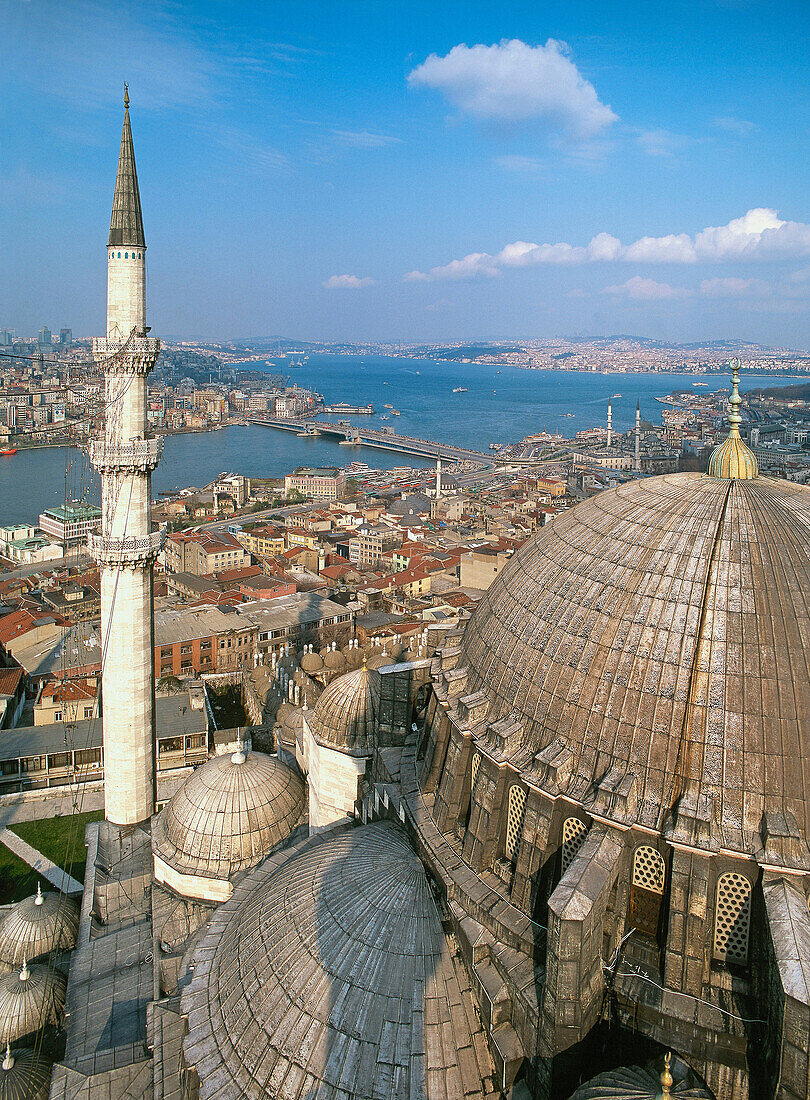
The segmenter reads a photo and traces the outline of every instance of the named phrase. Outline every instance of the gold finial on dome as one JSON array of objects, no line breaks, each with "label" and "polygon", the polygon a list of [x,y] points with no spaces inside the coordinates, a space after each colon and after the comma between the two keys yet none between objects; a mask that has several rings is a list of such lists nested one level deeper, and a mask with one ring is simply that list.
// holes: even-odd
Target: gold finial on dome
[{"label": "gold finial on dome", "polygon": [[128,110],[130,105],[129,100],[128,88],[128,84],[124,81],[124,107]]},{"label": "gold finial on dome", "polygon": [[671,1089],[674,1082],[671,1072],[671,1062],[672,1056],[671,1052],[667,1052],[664,1061],[664,1069],[660,1076],[662,1091],[660,1095],[661,1099],[670,1098],[672,1094]]},{"label": "gold finial on dome", "polygon": [[713,450],[709,463],[708,470],[709,476],[727,479],[752,480],[758,476],[758,464],[755,456],[740,437],[739,426],[742,421],[739,411],[742,399],[739,394],[739,359],[731,359],[732,377],[731,393],[729,401],[730,410],[729,417],[730,430],[727,439]]}]

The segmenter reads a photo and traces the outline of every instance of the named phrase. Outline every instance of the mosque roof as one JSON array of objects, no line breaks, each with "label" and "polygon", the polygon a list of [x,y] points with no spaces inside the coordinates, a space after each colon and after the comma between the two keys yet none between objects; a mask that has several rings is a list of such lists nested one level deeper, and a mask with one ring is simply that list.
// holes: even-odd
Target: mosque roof
[{"label": "mosque roof", "polygon": [[557,517],[516,554],[479,602],[464,632],[459,666],[468,666],[468,692],[483,691],[490,703],[488,722],[512,716],[521,727],[496,748],[533,782],[569,796],[589,810],[626,823],[637,822],[698,846],[742,851],[775,865],[808,867],[810,824],[810,721],[806,689],[810,659],[810,489],[774,479],[732,480],[695,474],[676,474],[633,482],[603,493]]},{"label": "mosque roof", "polygon": [[0,978],[0,1045],[14,1042],[37,1031],[47,1024],[56,1024],[61,1018],[65,1004],[66,980],[60,972],[45,964],[24,964],[20,969],[16,969]]},{"label": "mosque roof", "polygon": [[194,956],[194,975],[180,1006],[190,1026],[183,1045],[185,1062],[198,1071],[201,1100],[224,1096],[302,1100],[318,1095],[349,1099],[414,1097],[469,1100],[494,1094],[493,1070],[464,967],[450,951],[424,869],[401,830],[391,822],[381,822],[315,837],[286,863],[259,868],[212,917]]},{"label": "mosque roof", "polygon": [[72,950],[76,945],[79,923],[79,914],[77,902],[65,895],[53,892],[42,893],[38,887],[37,894],[21,900],[4,913],[0,922],[0,963],[19,968],[25,960],[32,961],[54,950]]},{"label": "mosque roof", "polygon": [[300,820],[304,807],[305,791],[303,782],[293,769],[273,756],[252,752],[216,756],[200,767],[184,782],[155,821],[153,836],[155,854],[183,874],[227,880],[235,873],[254,867],[278,844],[285,839]]},{"label": "mosque roof", "polygon": [[52,1067],[52,1063],[43,1053],[28,1049],[10,1049],[0,1052],[0,1100],[48,1100]]},{"label": "mosque roof", "polygon": [[128,92],[125,91],[125,109],[109,236],[108,246],[132,246],[142,248],[146,248],[133,143],[130,124]]},{"label": "mosque roof", "polygon": [[378,687],[375,673],[365,666],[338,677],[324,690],[307,720],[309,728],[317,743],[353,756],[370,756],[373,751],[375,723],[378,705]]}]

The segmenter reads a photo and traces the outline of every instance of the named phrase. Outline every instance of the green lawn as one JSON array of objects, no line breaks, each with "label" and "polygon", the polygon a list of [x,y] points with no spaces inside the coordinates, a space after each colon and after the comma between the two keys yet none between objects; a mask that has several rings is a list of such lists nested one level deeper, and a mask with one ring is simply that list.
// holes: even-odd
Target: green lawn
[{"label": "green lawn", "polygon": [[[85,828],[88,823],[102,819],[104,813],[100,810],[79,814],[18,823],[8,826],[12,831],[79,881],[83,883],[86,858],[84,839]],[[0,843],[0,904],[15,901],[35,892],[37,881],[42,881],[41,877]]]}]

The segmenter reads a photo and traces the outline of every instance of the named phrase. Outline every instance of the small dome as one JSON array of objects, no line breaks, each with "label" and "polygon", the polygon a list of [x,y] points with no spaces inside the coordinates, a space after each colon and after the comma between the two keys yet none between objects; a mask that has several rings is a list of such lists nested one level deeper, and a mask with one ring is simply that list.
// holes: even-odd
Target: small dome
[{"label": "small dome", "polygon": [[739,431],[739,426],[742,421],[739,411],[742,399],[739,394],[739,360],[735,359],[730,362],[733,370],[731,392],[729,403],[730,409],[729,418],[730,430],[728,438],[712,452],[708,468],[709,476],[732,480],[751,480],[758,477],[758,464],[755,456],[742,440]]},{"label": "small dome", "polygon": [[50,1080],[52,1069],[52,1063],[46,1056],[29,1049],[11,1049],[7,1048],[0,1063],[0,1100],[48,1100],[50,1088]]},{"label": "small dome", "polygon": [[276,722],[283,724],[288,715],[294,711],[295,709],[294,705],[288,701],[284,701],[279,707],[276,714]]},{"label": "small dome", "polygon": [[14,1042],[39,1030],[49,1024],[57,1024],[61,1019],[66,997],[66,981],[61,973],[44,964],[24,964],[21,969],[15,969],[0,979],[0,1045]]},{"label": "small dome", "polygon": [[325,655],[323,659],[324,667],[332,671],[341,673],[347,669],[347,660],[340,650],[334,650],[329,650]]},{"label": "small dome", "polygon": [[374,670],[389,666],[390,665],[396,663],[396,659],[388,652],[386,650],[371,657],[367,662],[367,668]]},{"label": "small dome", "polygon": [[374,728],[377,710],[377,676],[365,666],[355,671],[346,673],[333,681],[320,697],[308,721],[309,727],[316,741],[320,744],[354,756],[371,756],[373,749]]},{"label": "small dome", "polygon": [[55,892],[42,893],[38,887],[37,895],[23,899],[7,911],[0,922],[0,962],[19,968],[25,960],[32,961],[52,951],[72,950],[76,945],[79,923],[79,911],[77,903],[71,898]]},{"label": "small dome", "polygon": [[324,664],[322,657],[317,653],[313,651],[306,651],[301,658],[301,667],[308,675],[312,675],[318,672],[323,668]]},{"label": "small dome", "polygon": [[658,1060],[643,1068],[637,1066],[616,1068],[600,1074],[579,1087],[568,1100],[604,1100],[608,1097],[618,1100],[659,1100],[667,1096],[676,1097],[682,1100],[712,1100],[711,1094],[702,1087],[689,1067],[678,1059],[668,1057],[667,1061]]},{"label": "small dome", "polygon": [[273,756],[251,751],[215,757],[200,767],[184,782],[154,822],[153,841],[155,854],[173,869],[187,875],[226,880],[236,873],[255,866],[278,844],[284,840],[298,823],[304,808],[304,784],[294,770]]},{"label": "small dome", "polygon": [[363,650],[358,646],[346,646],[342,651],[347,663],[347,670],[353,670],[357,669],[362,665],[363,655]]},{"label": "small dome", "polygon": [[[477,1100],[498,1095],[486,1043],[480,1041],[480,1029],[463,965],[450,949],[425,871],[403,832],[391,822],[379,822],[313,838],[301,853],[277,867],[261,867],[212,918],[195,956],[198,963],[180,1006],[190,1025],[184,1044],[185,1063],[199,1072],[201,1100],[223,1097],[264,1100],[272,1095],[298,1100],[330,1095],[356,1100],[378,1097],[463,1098]],[[453,994],[460,1011],[448,1010],[447,997]]]},{"label": "small dome", "polygon": [[294,737],[298,729],[302,728],[304,719],[302,708],[296,708],[288,713],[285,718],[283,724],[283,729],[290,735]]}]

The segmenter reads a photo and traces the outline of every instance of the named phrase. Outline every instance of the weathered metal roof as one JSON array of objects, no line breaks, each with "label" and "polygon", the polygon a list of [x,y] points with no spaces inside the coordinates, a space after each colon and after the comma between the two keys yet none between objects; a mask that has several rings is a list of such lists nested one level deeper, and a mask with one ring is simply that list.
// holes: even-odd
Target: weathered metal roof
[{"label": "weathered metal roof", "polygon": [[544,785],[544,760],[535,756],[557,743],[559,791],[607,816],[666,830],[688,843],[768,855],[768,861],[801,868],[808,865],[807,839],[810,834],[810,715],[808,689],[810,662],[810,489],[774,479],[725,480],[694,474],[676,474],[627,484],[601,494],[557,518],[519,551],[481,599],[464,633],[459,664],[468,666],[468,692],[483,691],[491,703],[487,722],[513,715],[523,729],[509,738],[504,753],[529,777]]},{"label": "weathered metal roof", "polygon": [[128,102],[128,97],[125,101],[125,109],[109,236],[107,246],[124,246],[142,248],[146,248],[133,143],[132,138]]},{"label": "weathered metal roof", "polygon": [[14,1042],[37,1031],[48,1024],[57,1024],[61,1019],[65,1003],[66,981],[61,973],[44,964],[33,964],[14,970],[0,979],[0,1045]]},{"label": "weathered metal roof", "polygon": [[295,828],[302,816],[306,791],[301,778],[288,766],[275,757],[255,752],[214,757],[195,771],[176,792],[154,823],[154,846],[156,854],[175,869],[190,875],[228,879],[235,873],[254,867]]},{"label": "weathered metal roof", "polygon": [[79,911],[75,901],[65,895],[54,892],[41,893],[39,888],[37,894],[24,899],[14,905],[5,913],[0,921],[0,962],[19,968],[25,960],[32,961],[54,950],[72,950],[76,944],[79,922]]},{"label": "weathered metal roof", "polygon": [[201,1100],[238,1096],[250,1100],[301,1100],[319,1095],[355,1100],[423,1097],[427,1100],[470,1100],[496,1094],[488,1051],[464,967],[455,957],[445,936],[425,872],[402,831],[390,822],[381,822],[312,838],[300,853],[278,866],[272,863],[256,870],[214,914],[194,955],[194,975],[180,1006],[190,1025],[183,1047],[185,1060],[199,1075]]},{"label": "weathered metal roof", "polygon": [[11,1049],[0,1053],[0,1100],[48,1100],[52,1063],[44,1054],[28,1049]]},{"label": "weathered metal roof", "polygon": [[310,729],[316,741],[320,744],[353,756],[371,756],[373,751],[376,714],[378,707],[378,686],[377,673],[364,667],[338,677],[325,689],[307,720]]}]

